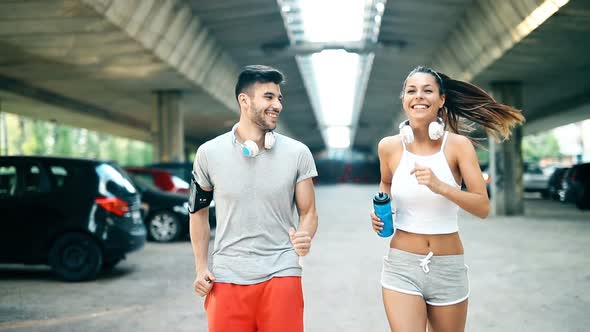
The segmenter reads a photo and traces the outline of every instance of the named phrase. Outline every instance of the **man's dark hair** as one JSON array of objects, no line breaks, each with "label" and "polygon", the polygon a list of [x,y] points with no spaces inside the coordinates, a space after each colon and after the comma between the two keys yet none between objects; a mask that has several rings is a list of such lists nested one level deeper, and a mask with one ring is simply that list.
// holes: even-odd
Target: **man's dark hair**
[{"label": "man's dark hair", "polygon": [[279,85],[283,83],[285,79],[283,74],[278,70],[274,68],[268,66],[260,65],[250,65],[244,67],[238,77],[235,89],[235,96],[237,100],[239,94],[244,92],[251,86],[256,83],[267,83],[271,82]]}]

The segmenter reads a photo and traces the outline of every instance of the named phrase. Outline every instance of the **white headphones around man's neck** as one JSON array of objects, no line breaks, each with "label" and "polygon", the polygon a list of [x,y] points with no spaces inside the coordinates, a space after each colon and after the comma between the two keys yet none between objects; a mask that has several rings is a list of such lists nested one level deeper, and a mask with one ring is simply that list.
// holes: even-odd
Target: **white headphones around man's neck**
[{"label": "white headphones around man's neck", "polygon": [[[241,143],[237,140],[236,133],[239,123],[236,123],[232,128],[232,138],[233,142],[241,145],[243,155],[249,157],[256,157],[260,152],[259,148],[257,143],[251,140],[247,140],[243,143]],[[276,138],[273,131],[269,131],[265,133],[264,144],[264,149],[271,149],[276,142]]]},{"label": "white headphones around man's neck", "polygon": [[[431,140],[437,140],[443,136],[444,132],[445,125],[441,117],[437,117],[437,121],[430,123],[428,130],[429,136]],[[409,120],[404,120],[399,126],[400,133],[402,140],[405,144],[411,144],[414,140],[414,136],[413,131],[409,123]]]}]

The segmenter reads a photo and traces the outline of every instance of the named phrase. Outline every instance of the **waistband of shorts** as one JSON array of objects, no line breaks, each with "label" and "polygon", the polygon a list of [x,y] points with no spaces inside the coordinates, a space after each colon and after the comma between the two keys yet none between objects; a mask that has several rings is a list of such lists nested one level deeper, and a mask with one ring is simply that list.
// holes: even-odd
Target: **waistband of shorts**
[{"label": "waistband of shorts", "polygon": [[[394,248],[389,248],[388,254],[386,257],[390,258],[394,258],[398,259],[415,261],[416,260],[421,260],[427,257],[429,255],[422,254],[418,254],[405,251],[400,249]],[[457,255],[434,255],[429,259],[434,262],[453,263],[459,263],[464,264],[464,254],[459,254]]]}]

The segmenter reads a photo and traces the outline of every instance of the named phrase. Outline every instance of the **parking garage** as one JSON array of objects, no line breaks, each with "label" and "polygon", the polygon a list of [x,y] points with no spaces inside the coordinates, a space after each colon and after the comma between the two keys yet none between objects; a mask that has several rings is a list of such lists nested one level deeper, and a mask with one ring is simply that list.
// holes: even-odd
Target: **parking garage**
[{"label": "parking garage", "polygon": [[[488,177],[493,216],[483,223],[466,215],[460,221],[473,279],[473,295],[468,318],[468,331],[582,331],[589,322],[582,308],[588,300],[588,268],[582,253],[589,230],[587,205],[579,183],[586,172],[577,167],[590,159],[587,121],[590,117],[587,32],[590,27],[589,4],[581,0],[514,1],[454,0],[417,2],[376,0],[358,1],[353,10],[334,0],[315,8],[312,1],[282,0],[223,1],[203,0],[138,1],[50,0],[21,2],[5,0],[0,5],[0,153],[7,154],[77,156],[83,144],[62,148],[30,148],[32,133],[40,133],[37,142],[59,141],[58,128],[82,129],[81,142],[107,150],[127,147],[121,154],[138,156],[119,166],[171,165],[167,171],[185,181],[183,170],[200,144],[231,129],[239,117],[233,92],[236,76],[242,66],[257,63],[275,66],[286,74],[284,111],[277,131],[303,142],[313,152],[320,175],[316,181],[320,226],[312,254],[305,260],[306,330],[379,331],[387,329],[378,286],[379,260],[388,244],[375,237],[369,226],[370,198],[378,186],[377,144],[382,137],[397,134],[399,123],[405,119],[398,97],[404,77],[416,65],[425,64],[458,79],[470,81],[491,92],[495,99],[521,109],[527,120],[508,141],[495,144],[482,135],[481,163]],[[64,283],[42,265],[0,265],[0,331],[134,330],[159,331],[173,325],[175,330],[206,331],[202,300],[192,294],[193,260],[186,234],[177,233],[171,242],[148,241],[143,249],[130,254],[110,271],[97,271],[97,278],[87,283]],[[528,138],[539,137],[557,128],[574,135],[574,148],[565,156],[534,155],[551,141]],[[1,166],[0,196],[11,192],[10,168]],[[173,221],[160,215],[157,229],[168,237]],[[328,16],[335,35],[317,33]],[[63,177],[68,168],[47,168],[55,177]],[[38,177],[40,168],[28,167],[27,174]],[[341,100],[341,105],[327,106],[326,100]],[[328,110],[337,109],[347,117],[339,118]],[[327,87],[342,84],[336,94]],[[33,131],[26,122],[46,129]],[[328,70],[334,64],[336,83]],[[326,295],[347,293],[344,299]]]}]

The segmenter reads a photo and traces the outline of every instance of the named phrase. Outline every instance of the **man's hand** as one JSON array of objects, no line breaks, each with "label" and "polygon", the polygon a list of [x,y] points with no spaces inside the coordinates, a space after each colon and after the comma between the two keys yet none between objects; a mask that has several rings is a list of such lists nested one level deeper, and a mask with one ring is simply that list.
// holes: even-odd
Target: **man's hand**
[{"label": "man's hand", "polygon": [[297,231],[293,228],[289,228],[289,234],[290,238],[295,250],[299,256],[306,256],[310,250],[311,244],[311,237],[308,232],[304,231]]},{"label": "man's hand", "polygon": [[211,290],[216,279],[214,275],[208,270],[198,273],[194,283],[194,289],[196,293],[203,297],[207,295]]}]

